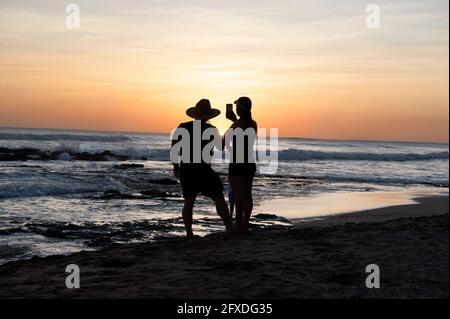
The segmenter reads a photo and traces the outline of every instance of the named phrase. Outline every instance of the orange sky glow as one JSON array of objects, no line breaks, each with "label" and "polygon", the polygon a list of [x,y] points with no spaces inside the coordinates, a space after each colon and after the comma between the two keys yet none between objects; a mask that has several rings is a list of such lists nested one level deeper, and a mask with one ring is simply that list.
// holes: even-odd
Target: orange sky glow
[{"label": "orange sky glow", "polygon": [[207,98],[224,113],[212,122],[223,130],[230,124],[224,117],[225,104],[243,95],[251,97],[254,104],[254,117],[262,128],[278,128],[281,136],[341,139],[448,142],[449,115],[448,74],[448,1],[381,1],[381,29],[367,29],[364,22],[367,14],[360,1],[346,0],[338,3],[326,0],[314,1],[258,1],[258,7],[233,0],[215,2],[196,0],[182,2],[158,1],[78,1],[81,12],[81,28],[69,31],[64,24],[66,16],[63,3],[47,1],[18,1],[0,5],[0,126],[17,127],[54,128],[112,131],[168,132],[180,122],[189,120],[184,111],[202,98]]}]

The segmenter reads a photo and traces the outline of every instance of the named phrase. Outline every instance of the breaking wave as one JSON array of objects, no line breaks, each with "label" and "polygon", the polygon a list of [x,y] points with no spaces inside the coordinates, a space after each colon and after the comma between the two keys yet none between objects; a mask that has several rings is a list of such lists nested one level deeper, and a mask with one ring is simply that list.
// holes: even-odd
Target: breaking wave
[{"label": "breaking wave", "polygon": [[419,153],[377,153],[355,152],[329,152],[305,150],[287,149],[279,152],[278,155],[279,160],[286,161],[299,161],[320,160],[365,161],[421,161],[438,159],[449,160],[449,153],[446,151],[441,152]]}]

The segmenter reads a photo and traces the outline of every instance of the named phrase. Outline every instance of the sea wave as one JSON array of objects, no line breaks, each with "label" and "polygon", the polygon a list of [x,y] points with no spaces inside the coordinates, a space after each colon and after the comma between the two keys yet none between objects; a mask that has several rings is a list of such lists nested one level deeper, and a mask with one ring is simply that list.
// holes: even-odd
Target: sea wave
[{"label": "sea wave", "polygon": [[22,141],[70,141],[93,142],[121,142],[128,141],[131,139],[129,137],[122,135],[118,135],[78,134],[43,134],[21,133],[0,133],[0,140],[9,141],[15,140]]},{"label": "sea wave", "polygon": [[62,185],[41,185],[37,186],[36,184],[20,184],[16,185],[11,185],[7,187],[0,187],[0,200],[4,199],[13,198],[30,197],[53,196],[73,195],[80,194],[89,194],[94,193],[99,191],[96,188],[88,185],[84,187],[75,188],[69,185],[66,186]]},{"label": "sea wave", "polygon": [[170,149],[160,148],[145,148],[129,147],[127,148],[117,149],[112,151],[114,155],[126,156],[132,159],[142,159],[144,158],[148,160],[153,160],[170,161]]},{"label": "sea wave", "polygon": [[296,181],[307,187],[307,186],[315,184],[318,182],[323,183],[343,183],[372,184],[392,186],[421,186],[441,188],[449,188],[449,183],[448,178],[443,177],[441,178],[437,177],[433,178],[405,177],[396,176],[398,177],[387,176],[387,177],[367,175],[348,175],[348,176],[333,174],[329,174],[317,175],[313,174],[295,175],[287,173],[285,174],[273,174],[259,173],[258,177],[267,179],[269,182],[272,178],[279,181],[284,184],[284,180]]},{"label": "sea wave", "polygon": [[170,150],[165,148],[133,148],[133,147],[110,150],[86,150],[77,145],[63,143],[52,149],[20,148],[6,148],[0,147],[0,161],[15,161],[38,160],[55,160],[68,161],[72,160],[91,161],[113,161],[138,160],[151,160],[170,161]]},{"label": "sea wave", "polygon": [[[0,147],[0,161],[10,160],[8,161],[32,159],[43,160],[89,160],[95,161],[136,160],[170,161],[170,148],[134,147],[125,147],[119,148],[88,150],[76,143],[67,142],[63,142],[52,149],[16,148],[4,148]],[[441,151],[414,153],[387,153],[365,152],[344,152],[322,151],[291,149],[286,149],[278,152],[278,160],[287,162],[320,161],[372,161],[377,162],[381,161],[388,162],[421,161],[436,160],[449,160],[449,151]],[[222,158],[222,152],[215,152],[214,157],[216,160]]]},{"label": "sea wave", "polygon": [[309,177],[319,180],[331,182],[342,182],[375,184],[384,185],[393,185],[410,186],[417,185],[433,187],[442,188],[448,188],[449,184],[448,180],[439,180],[433,181],[416,178],[384,177],[357,176],[341,176],[325,175],[323,176]]},{"label": "sea wave", "polygon": [[449,155],[448,151],[424,153],[378,153],[356,152],[330,152],[306,150],[290,149],[278,151],[278,159],[284,161],[300,161],[323,160],[357,161],[420,161],[440,159],[447,160],[449,159]]}]

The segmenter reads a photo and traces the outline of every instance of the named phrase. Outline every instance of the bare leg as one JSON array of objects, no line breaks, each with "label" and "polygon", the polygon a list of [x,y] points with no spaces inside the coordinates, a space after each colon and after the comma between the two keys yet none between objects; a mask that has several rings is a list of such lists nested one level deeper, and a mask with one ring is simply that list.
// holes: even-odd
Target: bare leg
[{"label": "bare leg", "polygon": [[234,196],[235,196],[229,179],[228,177],[228,181],[230,185],[229,196],[229,203],[230,215],[232,222],[233,220],[233,216],[235,204],[235,200]]},{"label": "bare leg", "polygon": [[249,231],[249,223],[251,216],[253,208],[252,188],[253,182],[253,177],[246,177],[245,186],[245,192],[244,213],[244,227],[245,231]]},{"label": "bare leg", "polygon": [[191,196],[193,197],[188,197],[184,199],[184,204],[182,212],[183,220],[186,230],[186,236],[189,238],[195,237],[194,236],[192,229],[193,212],[193,208],[195,203],[196,196]]},{"label": "bare leg", "polygon": [[234,200],[230,200],[230,217],[232,221],[233,218],[234,208],[235,204]]},{"label": "bare leg", "polygon": [[245,231],[244,226],[244,196],[242,184],[242,178],[237,176],[230,176],[230,181],[233,189],[235,200],[236,222],[236,229],[239,231]]},{"label": "bare leg", "polygon": [[232,225],[229,210],[225,200],[223,196],[220,197],[214,200],[216,207],[217,212],[221,218],[224,223],[227,232],[231,232],[232,230]]}]

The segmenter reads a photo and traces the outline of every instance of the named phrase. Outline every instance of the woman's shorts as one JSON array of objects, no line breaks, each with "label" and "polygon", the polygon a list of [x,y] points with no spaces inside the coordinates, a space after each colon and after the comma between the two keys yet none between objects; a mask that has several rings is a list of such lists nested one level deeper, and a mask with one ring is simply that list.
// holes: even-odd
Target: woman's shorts
[{"label": "woman's shorts", "polygon": [[256,173],[256,164],[254,163],[230,163],[229,166],[229,176],[239,176],[250,177],[254,177]]}]

